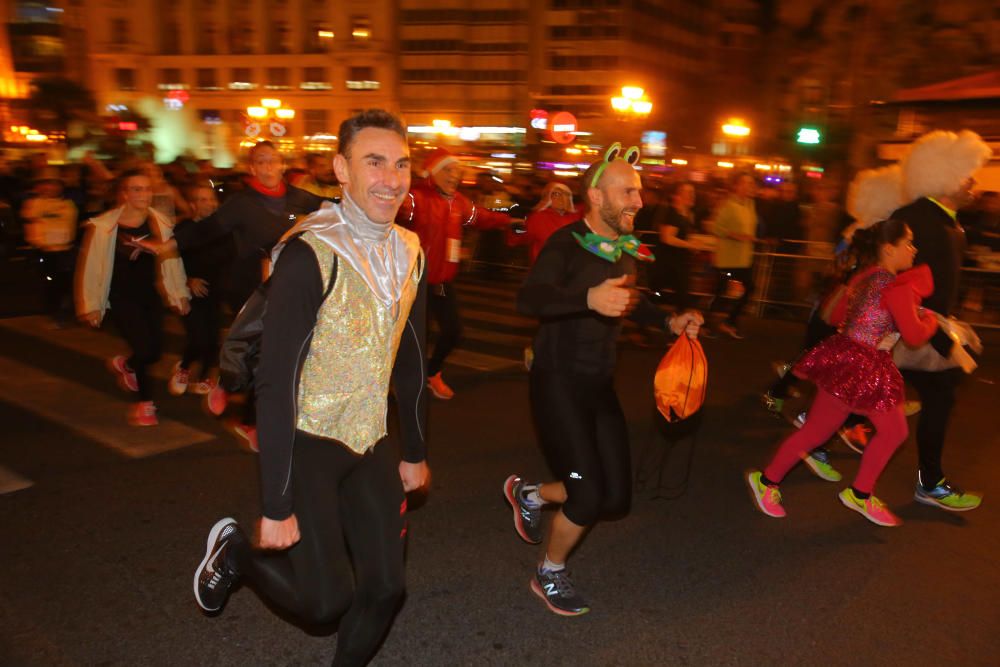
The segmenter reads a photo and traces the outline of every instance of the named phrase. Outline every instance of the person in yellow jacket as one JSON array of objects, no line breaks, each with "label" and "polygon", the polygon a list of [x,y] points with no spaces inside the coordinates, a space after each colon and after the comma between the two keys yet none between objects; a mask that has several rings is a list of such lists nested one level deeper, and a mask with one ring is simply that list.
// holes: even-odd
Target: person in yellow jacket
[{"label": "person in yellow jacket", "polygon": [[39,251],[38,261],[46,311],[60,327],[66,319],[71,319],[71,289],[74,257],[72,251],[77,235],[77,209],[73,202],[63,197],[63,183],[54,169],[46,169],[35,182],[35,196],[24,202],[20,213],[25,222],[25,241]]},{"label": "person in yellow jacket", "polygon": [[138,395],[138,401],[129,410],[129,421],[134,425],[151,426],[158,424],[148,368],[160,358],[163,334],[163,311],[161,294],[178,313],[185,314],[189,311],[190,295],[182,262],[176,254],[156,255],[142,249],[138,243],[150,236],[161,242],[172,238],[172,225],[164,215],[151,207],[153,194],[151,180],[141,170],[130,170],[121,175],[119,189],[120,206],[88,221],[77,267],[76,284],[78,317],[91,326],[99,328],[108,309],[120,333],[131,348],[131,356],[117,355],[108,362],[123,388]]}]

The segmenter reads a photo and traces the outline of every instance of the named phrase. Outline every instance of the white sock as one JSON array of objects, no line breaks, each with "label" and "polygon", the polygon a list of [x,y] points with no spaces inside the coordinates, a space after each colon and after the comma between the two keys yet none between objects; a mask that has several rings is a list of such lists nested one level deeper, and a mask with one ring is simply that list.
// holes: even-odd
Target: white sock
[{"label": "white sock", "polygon": [[521,490],[521,496],[528,506],[534,509],[542,506],[545,502],[538,493],[539,485],[524,485]]},{"label": "white sock", "polygon": [[540,568],[541,571],[555,572],[565,569],[565,563],[555,563],[548,558],[547,554]]}]

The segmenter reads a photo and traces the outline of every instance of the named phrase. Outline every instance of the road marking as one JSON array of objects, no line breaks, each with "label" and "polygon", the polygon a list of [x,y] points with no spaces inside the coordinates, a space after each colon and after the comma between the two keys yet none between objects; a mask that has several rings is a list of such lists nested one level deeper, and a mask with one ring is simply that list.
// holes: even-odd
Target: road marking
[{"label": "road marking", "polygon": [[[49,326],[49,319],[41,316],[28,316],[0,320],[0,327],[94,358],[105,361],[118,354],[127,354],[128,346],[123,340],[106,330],[99,330],[84,326],[66,329],[54,329]],[[160,362],[151,367],[149,372],[152,377],[166,381],[172,374],[173,366],[180,359],[178,354],[164,354]]]},{"label": "road marking", "polygon": [[0,465],[0,495],[11,493],[33,486],[33,482]]},{"label": "road marking", "polygon": [[0,376],[18,380],[0,383],[0,400],[8,402],[81,434],[130,458],[142,458],[216,439],[215,435],[190,427],[172,419],[160,417],[158,427],[133,427],[125,421],[126,404],[110,398],[105,394],[64,378],[54,376],[30,366],[0,357]]}]

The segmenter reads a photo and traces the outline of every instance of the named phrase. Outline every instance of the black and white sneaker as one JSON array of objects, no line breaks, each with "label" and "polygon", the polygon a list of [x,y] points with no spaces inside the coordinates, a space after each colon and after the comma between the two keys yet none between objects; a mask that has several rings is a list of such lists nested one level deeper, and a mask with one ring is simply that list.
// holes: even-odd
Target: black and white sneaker
[{"label": "black and white sneaker", "polygon": [[235,520],[227,517],[218,521],[211,529],[207,540],[206,553],[194,575],[193,586],[195,598],[201,608],[208,612],[216,612],[224,605],[232,586],[238,578],[237,573],[227,563],[227,552],[233,540],[243,538]]},{"label": "black and white sneaker", "polygon": [[558,571],[538,570],[530,582],[530,588],[537,596],[543,600],[551,611],[561,616],[577,616],[590,612],[590,607],[575,590],[567,570],[563,569]]},{"label": "black and white sneaker", "polygon": [[533,507],[528,504],[523,495],[525,484],[518,475],[511,475],[505,481],[503,488],[504,495],[513,510],[514,526],[519,536],[526,542],[533,544],[539,544],[542,540],[541,506]]}]

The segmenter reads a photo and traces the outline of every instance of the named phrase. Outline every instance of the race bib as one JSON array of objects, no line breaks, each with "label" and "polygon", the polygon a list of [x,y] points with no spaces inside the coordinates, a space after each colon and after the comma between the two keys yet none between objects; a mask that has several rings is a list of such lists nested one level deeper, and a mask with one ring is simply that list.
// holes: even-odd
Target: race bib
[{"label": "race bib", "polygon": [[461,258],[461,239],[449,238],[447,241],[447,261],[453,263],[459,263]]}]

